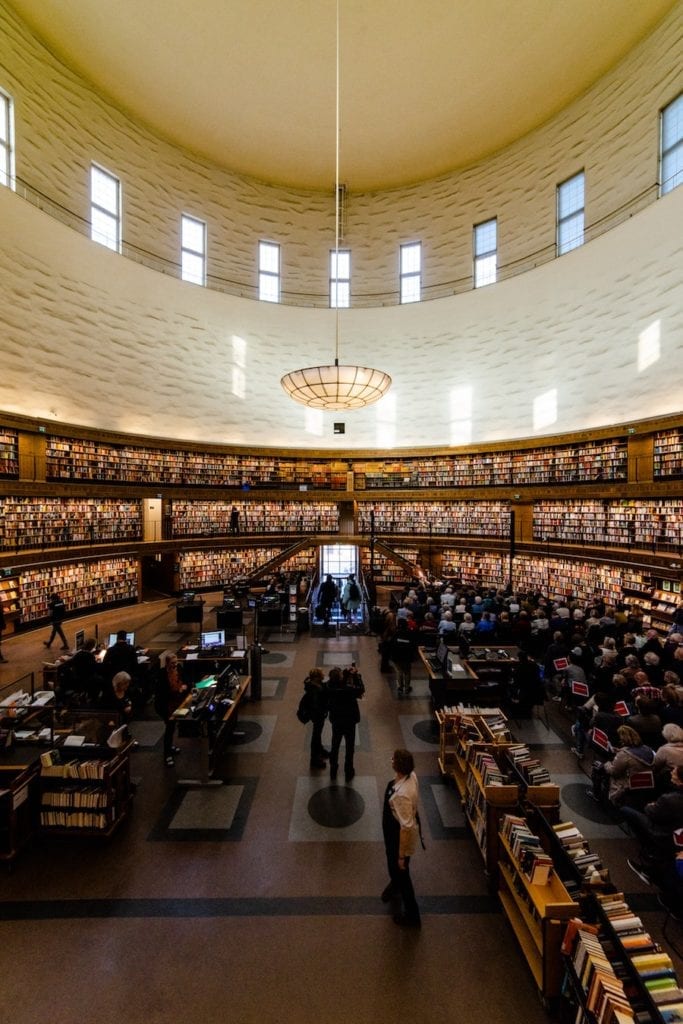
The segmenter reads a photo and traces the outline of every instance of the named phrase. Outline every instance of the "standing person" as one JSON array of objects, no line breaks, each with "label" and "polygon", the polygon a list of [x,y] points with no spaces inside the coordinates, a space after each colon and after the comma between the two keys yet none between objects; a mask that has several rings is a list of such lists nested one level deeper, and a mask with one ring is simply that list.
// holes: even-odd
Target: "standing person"
[{"label": "standing person", "polygon": [[394,921],[398,924],[420,928],[421,922],[419,908],[416,901],[409,869],[410,859],[417,849],[418,838],[420,834],[418,812],[418,783],[414,768],[414,760],[411,753],[403,749],[396,749],[392,758],[394,777],[387,785],[384,798],[382,824],[387,862],[390,881],[382,893],[382,902],[388,902],[394,897],[401,897],[403,911],[394,915]]},{"label": "standing person", "polygon": [[354,624],[356,614],[360,608],[362,603],[362,596],[360,588],[353,573],[348,576],[344,587],[341,601],[346,615],[347,620],[350,625]]},{"label": "standing person", "polygon": [[0,663],[5,663],[9,659],[6,659],[2,653],[1,645],[2,643],[2,635],[6,626],[6,622],[4,614],[4,610],[2,597],[0,597]]},{"label": "standing person", "polygon": [[326,768],[326,758],[330,756],[330,752],[323,747],[322,738],[322,731],[328,712],[328,694],[323,672],[317,668],[312,668],[304,682],[304,691],[306,695],[312,728],[310,751],[310,768]]},{"label": "standing person", "polygon": [[231,509],[230,520],[230,533],[236,535],[240,533],[239,526],[239,512],[236,506],[234,504]]},{"label": "standing person", "polygon": [[415,651],[415,646],[408,622],[404,617],[397,620],[396,631],[390,642],[390,648],[389,659],[395,670],[397,678],[397,697],[407,696],[412,690],[411,679],[412,664]]},{"label": "standing person", "polygon": [[360,720],[358,701],[363,696],[365,689],[362,679],[353,664],[349,669],[334,668],[330,671],[328,681],[329,716],[332,727],[332,735],[330,755],[330,778],[333,782],[337,778],[339,750],[343,738],[345,745],[344,769],[346,782],[350,782],[355,774],[353,760],[354,756],[356,727]]},{"label": "standing person", "polygon": [[338,588],[332,576],[328,574],[324,582],[320,585],[318,593],[318,605],[320,613],[316,618],[322,618],[326,629],[329,627],[332,608],[338,596]]},{"label": "standing person", "polygon": [[176,723],[173,715],[185,698],[189,689],[182,679],[177,657],[173,652],[166,652],[166,658],[162,655],[160,659],[160,671],[157,683],[155,702],[155,709],[165,723],[165,727],[163,743],[163,754],[166,766],[174,766],[174,755],[180,753],[180,748],[173,745]]},{"label": "standing person", "polygon": [[50,611],[52,630],[49,639],[43,643],[49,649],[56,636],[59,636],[62,641],[62,650],[68,650],[69,648],[67,640],[62,628],[62,623],[66,614],[66,606],[64,601],[57,592],[53,592],[50,597],[48,605]]}]

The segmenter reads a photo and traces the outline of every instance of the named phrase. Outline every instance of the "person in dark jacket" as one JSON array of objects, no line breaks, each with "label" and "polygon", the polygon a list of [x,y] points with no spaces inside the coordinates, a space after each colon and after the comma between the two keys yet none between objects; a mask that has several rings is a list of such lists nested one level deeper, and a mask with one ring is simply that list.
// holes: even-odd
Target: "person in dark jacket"
[{"label": "person in dark jacket", "polygon": [[126,630],[118,630],[116,641],[106,652],[102,665],[104,674],[107,679],[111,679],[119,672],[123,671],[128,673],[133,680],[137,676],[138,670],[137,654],[133,646],[128,643]]},{"label": "person in dark jacket", "polygon": [[333,606],[338,597],[339,592],[336,584],[332,576],[328,574],[324,582],[320,585],[318,593],[318,604],[320,611],[320,616],[323,620],[325,628],[328,628],[331,616]]},{"label": "person in dark jacket", "polygon": [[173,714],[186,698],[189,687],[182,679],[181,670],[176,654],[167,651],[160,659],[160,669],[156,687],[155,702],[155,709],[165,723],[165,727],[163,743],[163,753],[165,764],[171,768],[175,763],[174,755],[180,753],[180,748],[173,745],[176,724]]},{"label": "person in dark jacket", "polygon": [[64,601],[57,592],[53,592],[50,597],[48,606],[50,611],[52,630],[49,639],[43,643],[49,649],[56,636],[59,636],[62,641],[62,650],[68,650],[69,646],[62,627],[62,623],[66,614],[66,606]]},{"label": "person in dark jacket", "polygon": [[310,750],[310,768],[326,768],[326,758],[330,756],[330,752],[323,747],[322,738],[322,731],[328,712],[328,692],[324,680],[324,674],[319,668],[312,668],[304,682],[304,690],[306,694],[312,727]]},{"label": "person in dark jacket", "polygon": [[356,727],[360,720],[358,701],[363,696],[365,689],[362,679],[353,664],[349,669],[334,668],[330,671],[328,680],[329,716],[332,727],[332,736],[330,756],[330,778],[334,781],[337,776],[340,744],[343,738],[345,745],[344,773],[346,782],[351,781],[355,774],[353,760],[354,756]]},{"label": "person in dark jacket", "polygon": [[683,895],[681,883],[676,873],[676,853],[672,832],[683,827],[683,767],[677,766],[671,769],[672,789],[646,805],[642,811],[629,807],[622,807],[622,816],[636,835],[641,847],[641,860],[627,859],[628,866],[647,884],[654,884],[661,888],[667,908],[678,914],[683,913]]},{"label": "person in dark jacket", "polygon": [[397,679],[397,693],[399,697],[407,696],[412,689],[411,680],[412,663],[414,658],[415,650],[414,634],[409,630],[408,621],[404,618],[398,618],[396,625],[396,631],[390,642],[389,659],[395,670]]}]

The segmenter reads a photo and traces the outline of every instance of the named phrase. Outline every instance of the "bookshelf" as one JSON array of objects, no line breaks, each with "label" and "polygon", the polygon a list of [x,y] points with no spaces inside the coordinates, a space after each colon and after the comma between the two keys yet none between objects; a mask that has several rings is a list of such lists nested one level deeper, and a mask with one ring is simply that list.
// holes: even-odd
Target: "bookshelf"
[{"label": "bookshelf", "polygon": [[500,554],[489,553],[481,551],[444,548],[442,555],[442,576],[461,580],[464,585],[471,586],[476,586],[480,585],[497,588],[509,575],[508,559]]},{"label": "bookshelf", "polygon": [[470,743],[467,750],[467,768],[464,806],[465,816],[471,828],[484,862],[487,878],[494,880],[497,876],[499,857],[499,828],[503,816],[517,807],[519,799],[519,788],[501,768],[501,750],[499,745]]},{"label": "bookshelf", "polygon": [[20,580],[18,576],[13,574],[0,576],[0,597],[6,624],[6,629],[10,625],[13,629],[21,617],[20,588]]},{"label": "bookshelf", "polygon": [[138,597],[138,560],[129,556],[114,557],[58,563],[48,568],[26,568],[19,573],[19,597],[22,623],[28,623],[47,618],[49,614],[48,602],[50,594],[55,591],[59,592],[65,601],[68,611],[135,601]]},{"label": "bookshelf", "polygon": [[185,501],[173,500],[171,518],[173,538],[225,535],[231,534],[230,523],[232,508],[236,507],[239,514],[240,534],[286,533],[291,534],[320,533],[339,533],[339,511],[336,503],[311,501],[307,502],[288,501],[266,502],[242,501]]},{"label": "bookshelf", "polygon": [[265,563],[278,556],[283,551],[281,547],[247,547],[243,548],[212,549],[181,552],[178,557],[178,590],[189,590],[219,588],[229,584],[236,578],[252,573]]},{"label": "bookshelf", "polygon": [[[402,564],[375,548],[374,555],[374,583],[379,584],[391,584],[402,585],[408,578],[420,575],[418,564],[420,557],[420,553],[418,548],[399,545],[393,545],[392,549],[400,558],[414,566],[414,571],[410,571]],[[370,549],[364,546],[360,551],[362,571],[365,575],[370,575]]]},{"label": "bookshelf", "polygon": [[54,497],[0,497],[0,550],[16,550],[36,548],[61,547],[73,544],[137,541],[142,539],[142,509],[140,501],[121,501],[113,499],[79,499]]},{"label": "bookshelf", "polygon": [[371,512],[374,512],[375,534],[416,534],[438,536],[487,536],[506,539],[510,534],[510,501],[488,501],[484,502],[470,501],[377,501],[373,502],[359,501],[358,506],[358,528],[361,533],[368,534],[371,528]]},{"label": "bookshelf", "polygon": [[0,478],[16,478],[19,474],[18,433],[15,431],[0,427]]},{"label": "bookshelf", "polygon": [[673,624],[675,615],[682,602],[681,591],[681,582],[677,580],[672,580],[657,578],[655,582],[655,587],[652,592],[651,617],[651,626],[663,633],[669,633]]},{"label": "bookshelf", "polygon": [[133,796],[130,779],[130,743],[118,750],[105,753],[106,748],[78,747],[62,747],[41,754],[39,783],[40,801],[39,821],[41,833],[109,837],[130,814]]},{"label": "bookshelf", "polygon": [[627,445],[625,437],[524,450],[506,450],[481,453],[395,459],[372,459],[354,463],[355,485],[357,489],[452,488],[457,487],[508,486],[531,484],[589,483],[599,481],[618,481],[627,479]]},{"label": "bookshelf", "polygon": [[655,433],[654,441],[653,466],[653,474],[655,479],[679,478],[683,476],[683,428]]},{"label": "bookshelf", "polygon": [[528,964],[541,995],[547,1001],[560,995],[563,970],[561,947],[566,921],[577,913],[578,906],[555,873],[551,871],[546,884],[538,884],[531,881],[520,862],[520,847],[516,845],[517,834],[515,830],[519,822],[525,822],[524,818],[514,815],[505,815],[502,820],[499,841],[500,860],[498,873],[499,887],[498,893],[503,909]]},{"label": "bookshelf", "polygon": [[101,442],[60,436],[48,436],[46,448],[46,476],[48,480],[55,480],[165,484],[171,486],[210,486],[245,489],[256,487],[271,488],[308,488],[334,490],[346,490],[347,463],[332,459],[318,459],[253,454],[209,452]]},{"label": "bookshelf", "polygon": [[[539,589],[553,599],[574,597],[580,600],[588,600],[594,597],[601,597],[612,604],[621,602],[624,598],[624,569],[618,565],[596,562],[582,562],[570,559],[542,557],[534,558],[518,554],[513,560],[513,588],[519,590],[534,590]],[[635,570],[628,570],[628,587],[640,579],[645,584],[646,574],[640,574]]]},{"label": "bookshelf", "polygon": [[540,501],[533,504],[533,536],[535,540],[590,545],[650,548],[663,548],[667,550],[679,550],[683,542],[683,501],[671,499],[645,500],[598,500]]}]

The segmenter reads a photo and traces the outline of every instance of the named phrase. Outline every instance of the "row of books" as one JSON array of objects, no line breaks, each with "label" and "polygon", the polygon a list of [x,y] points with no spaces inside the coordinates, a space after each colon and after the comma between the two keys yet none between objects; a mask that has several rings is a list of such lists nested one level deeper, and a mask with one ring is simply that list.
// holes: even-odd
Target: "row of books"
[{"label": "row of books", "polygon": [[40,822],[42,826],[49,827],[88,829],[104,830],[109,826],[108,815],[104,814],[82,811],[67,812],[63,811],[50,811],[42,810],[40,814]]},{"label": "row of books", "polygon": [[[562,946],[562,952],[569,956],[576,979],[584,994],[586,1008],[598,1024],[635,1024],[635,1011],[628,998],[622,978],[618,976],[619,965],[607,958],[608,951],[598,937],[598,926],[583,923],[577,919],[572,919],[568,924]],[[584,1019],[583,1006],[579,1006],[578,1020]]]},{"label": "row of books", "polygon": [[41,803],[43,807],[106,808],[108,803],[108,795],[99,788],[74,789],[66,788],[61,790],[53,790],[45,791],[42,795]]},{"label": "row of books", "polygon": [[74,760],[63,762],[59,750],[54,749],[40,754],[41,770],[41,776],[46,777],[82,779],[104,779],[108,766],[108,761],[97,759],[80,761]]},{"label": "row of books", "polygon": [[529,785],[543,785],[551,782],[550,773],[537,758],[533,757],[525,744],[514,744],[507,748],[507,756]]},{"label": "row of books", "polygon": [[609,880],[608,870],[604,867],[601,859],[598,854],[591,852],[588,842],[575,824],[571,821],[557,823],[552,826],[555,835],[565,853],[572,863],[584,885],[595,886],[606,884]]},{"label": "row of books", "polygon": [[521,871],[533,885],[544,885],[548,883],[553,870],[553,860],[543,849],[539,837],[532,832],[525,818],[517,815],[505,814],[501,822],[500,832],[507,840],[513,856]]},{"label": "row of books", "polygon": [[[624,899],[623,892],[597,896],[601,912],[612,930],[632,972],[634,972],[665,1024],[683,1021],[683,991],[680,987],[672,961],[668,953],[652,939],[639,916],[635,915]],[[637,1004],[636,1021],[652,1021],[652,1016],[647,1006],[640,1010]]]},{"label": "row of books", "polygon": [[500,768],[497,762],[491,753],[486,750],[474,749],[471,761],[480,774],[484,785],[502,786],[508,782],[508,778]]}]

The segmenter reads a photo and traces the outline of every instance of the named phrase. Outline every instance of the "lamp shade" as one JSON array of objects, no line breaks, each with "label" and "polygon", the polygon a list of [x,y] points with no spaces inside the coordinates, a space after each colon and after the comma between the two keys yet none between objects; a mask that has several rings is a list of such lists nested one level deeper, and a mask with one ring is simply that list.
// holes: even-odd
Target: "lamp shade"
[{"label": "lamp shade", "polygon": [[357,409],[373,403],[380,399],[391,385],[391,377],[385,373],[375,369],[353,365],[340,365],[336,362],[333,364],[309,367],[292,371],[281,378],[281,384],[286,393],[294,400],[309,407],[331,411]]}]

